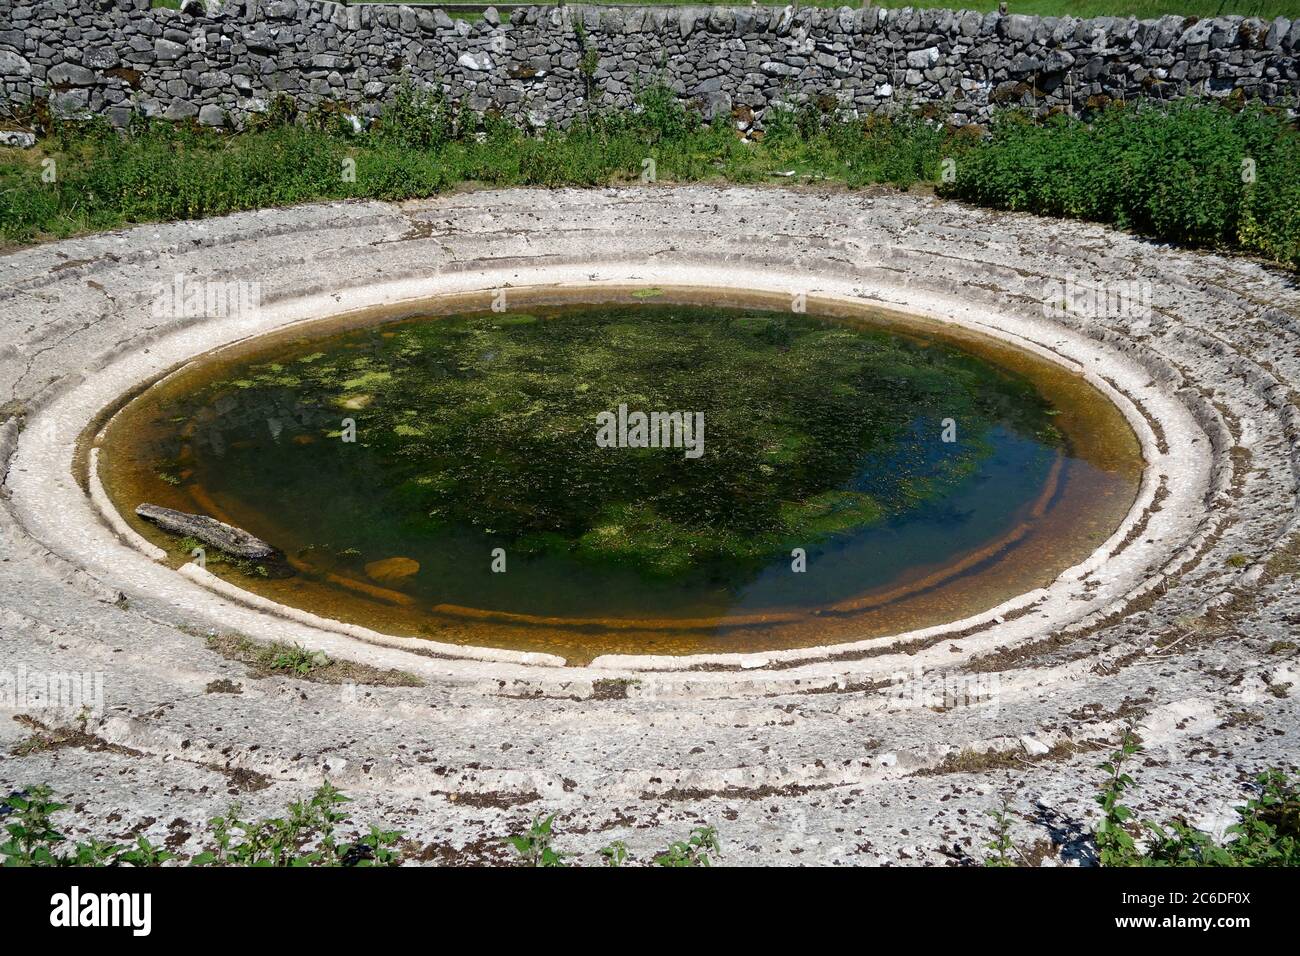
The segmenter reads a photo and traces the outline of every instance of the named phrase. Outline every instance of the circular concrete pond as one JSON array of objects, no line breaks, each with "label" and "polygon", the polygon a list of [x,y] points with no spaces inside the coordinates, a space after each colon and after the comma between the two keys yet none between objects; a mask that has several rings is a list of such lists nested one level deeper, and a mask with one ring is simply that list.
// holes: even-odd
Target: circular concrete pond
[{"label": "circular concrete pond", "polygon": [[396,635],[542,652],[583,663],[603,654],[686,654],[752,652],[860,640],[963,619],[1042,586],[1089,558],[1116,531],[1136,499],[1143,465],[1136,436],[1120,409],[1075,370],[1005,340],[891,310],[800,298],[793,303],[743,290],[512,287],[509,297],[462,296],[302,325],[230,346],[185,364],[126,403],[97,440],[97,476],[124,520],[180,566],[203,542],[166,532],[134,513],[142,502],[217,518],[277,547],[272,560],[242,561],[205,548],[199,560],[229,584],[324,617]]}]

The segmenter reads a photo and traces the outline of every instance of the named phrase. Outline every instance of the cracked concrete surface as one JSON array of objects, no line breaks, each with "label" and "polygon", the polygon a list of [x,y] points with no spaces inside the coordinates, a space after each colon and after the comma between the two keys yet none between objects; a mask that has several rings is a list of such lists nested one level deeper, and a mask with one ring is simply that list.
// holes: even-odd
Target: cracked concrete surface
[{"label": "cracked concrete surface", "polygon": [[[615,838],[642,858],[703,820],[718,826],[730,863],[964,863],[982,856],[990,810],[1009,792],[1017,841],[1057,863],[1085,860],[1101,751],[1132,721],[1147,745],[1134,802],[1139,811],[1221,829],[1251,776],[1265,766],[1296,763],[1300,442],[1300,292],[1293,277],[1246,260],[1169,249],[1096,226],[989,212],[911,195],[669,186],[611,190],[474,192],[408,204],[346,203],[273,210],[66,240],[0,256],[0,673],[103,672],[105,710],[65,744],[13,755],[34,720],[55,728],[72,716],[29,700],[0,708],[0,788],[45,781],[79,810],[75,827],[98,836],[139,833],[191,853],[198,824],[237,797],[252,813],[271,813],[328,778],[356,799],[355,817],[405,830],[416,858],[432,862],[502,860],[500,838],[541,810],[559,811],[560,847],[588,855]],[[384,301],[553,281],[660,285],[721,284],[884,303],[1009,336],[1074,362],[1131,407],[1150,465],[1144,498],[1104,552],[1067,579],[978,621],[846,647],[710,661],[605,658],[584,669],[510,652],[415,655],[409,643],[279,616],[157,564],[100,518],[72,471],[74,440],[96,410],[190,354],[280,325]],[[229,630],[318,646],[337,658],[417,673],[422,687],[343,686],[255,675],[206,647],[204,634]],[[195,279],[260,281],[265,307],[254,321],[155,318],[150,290],[180,273]],[[1154,296],[1150,322],[1043,314],[1044,284],[1072,276],[1076,282],[1149,281]],[[921,700],[893,679],[919,665],[930,680],[994,690],[991,706]]]}]

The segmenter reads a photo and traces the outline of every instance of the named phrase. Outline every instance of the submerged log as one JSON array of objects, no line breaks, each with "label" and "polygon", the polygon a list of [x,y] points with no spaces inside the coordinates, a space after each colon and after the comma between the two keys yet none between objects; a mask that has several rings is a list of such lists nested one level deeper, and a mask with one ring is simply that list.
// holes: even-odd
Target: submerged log
[{"label": "submerged log", "polygon": [[270,557],[276,553],[274,548],[247,532],[207,516],[186,513],[143,502],[136,509],[136,514],[174,534],[191,537],[236,557],[256,560]]}]

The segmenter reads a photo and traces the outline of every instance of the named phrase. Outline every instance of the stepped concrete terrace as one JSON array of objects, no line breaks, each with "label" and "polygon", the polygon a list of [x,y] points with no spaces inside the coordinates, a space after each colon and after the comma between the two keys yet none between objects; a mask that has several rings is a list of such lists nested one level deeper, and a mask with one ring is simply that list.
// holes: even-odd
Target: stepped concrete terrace
[{"label": "stepped concrete terrace", "polygon": [[[415,858],[432,862],[505,860],[502,838],[542,811],[557,811],[558,845],[588,863],[613,838],[641,858],[704,821],[719,827],[726,863],[945,864],[979,861],[990,832],[985,812],[1010,794],[1014,840],[1048,863],[1085,862],[1103,754],[1131,722],[1146,746],[1133,803],[1138,811],[1222,831],[1253,773],[1300,753],[1296,642],[1300,608],[1297,487],[1300,482],[1300,291],[1293,276],[1243,258],[1171,249],[1098,226],[986,211],[899,192],[653,186],[621,189],[475,191],[404,204],[349,202],[246,213],[201,222],[146,226],[22,249],[0,259],[0,674],[103,673],[103,702],[55,746],[13,749],[35,729],[75,726],[75,714],[9,693],[0,722],[0,785],[48,782],[90,836],[146,835],[182,853],[194,852],[196,826],[237,798],[249,814],[271,814],[328,779],[354,798],[354,818],[405,831]],[[114,517],[76,453],[79,438],[108,404],[191,355],[288,323],[427,295],[554,284],[735,287],[882,304],[1002,335],[1080,369],[1128,413],[1149,463],[1142,491],[1124,526],[1093,558],[1050,585],[969,620],[904,636],[807,650],[705,658],[605,657],[579,668],[542,655],[473,650],[375,634],[271,607],[191,566],[172,571]],[[418,678],[421,686],[343,685],[255,673],[208,647],[209,634],[295,641],[339,661],[396,669]],[[262,306],[253,317],[159,319],[150,301],[177,274],[208,281],[260,283]],[[1154,310],[1141,323],[1044,309],[1050,283],[1112,283],[1149,282]]]}]

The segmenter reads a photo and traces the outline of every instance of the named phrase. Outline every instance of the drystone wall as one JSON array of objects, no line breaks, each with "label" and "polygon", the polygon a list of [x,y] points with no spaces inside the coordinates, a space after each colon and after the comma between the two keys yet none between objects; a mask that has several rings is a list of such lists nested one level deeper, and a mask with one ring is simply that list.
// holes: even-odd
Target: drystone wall
[{"label": "drystone wall", "polygon": [[984,122],[998,105],[1080,109],[1103,98],[1172,97],[1191,92],[1293,104],[1300,93],[1300,20],[1166,17],[1157,20],[1049,18],[929,9],[746,7],[533,7],[514,10],[507,22],[491,9],[480,20],[453,19],[440,9],[404,6],[348,5],[302,0],[187,0],[181,10],[152,9],[148,0],[0,0],[0,89],[11,104],[47,98],[62,115],[102,114],[123,125],[133,112],[212,125],[238,125],[285,93],[305,108],[323,101],[345,105],[359,123],[376,113],[405,75],[420,85],[437,86],[477,111],[496,110],[531,126],[563,125],[593,107],[628,108],[640,86],[659,80],[699,106],[708,117],[732,113],[742,125],[760,121],[765,109],[807,100],[857,113],[908,108],[940,109],[957,123]]}]

